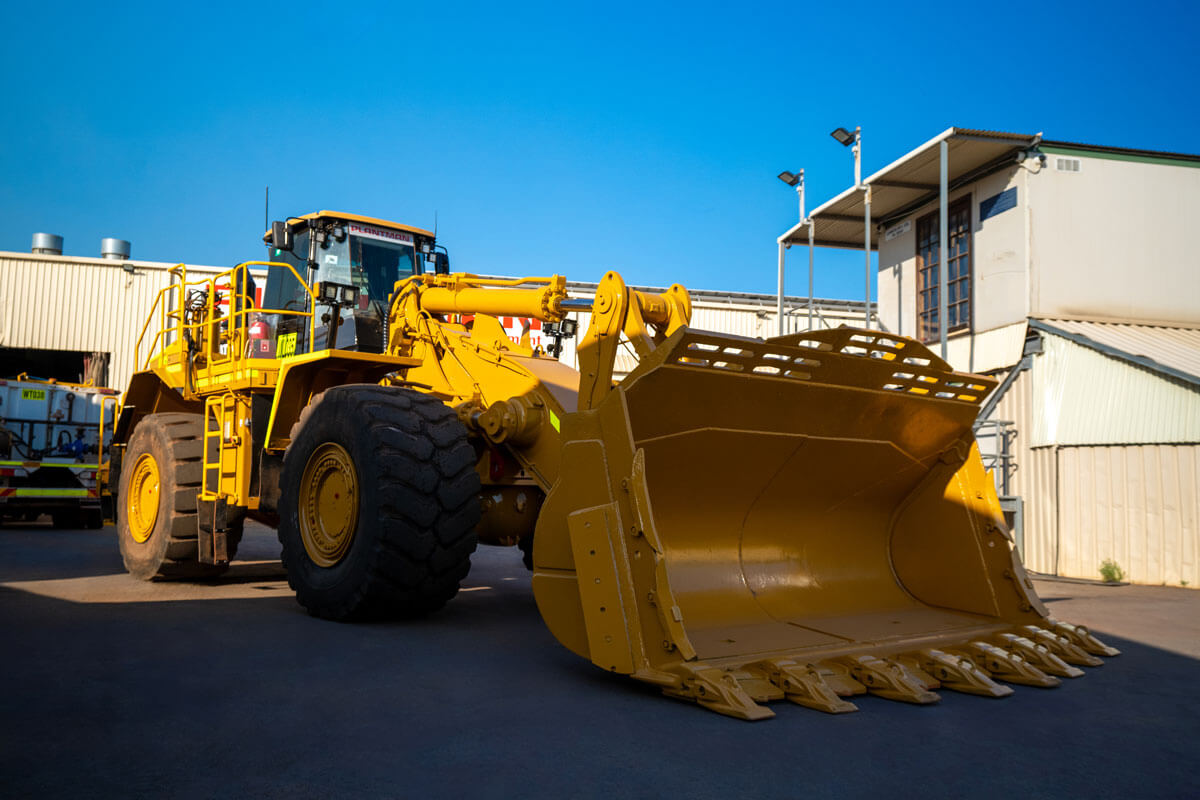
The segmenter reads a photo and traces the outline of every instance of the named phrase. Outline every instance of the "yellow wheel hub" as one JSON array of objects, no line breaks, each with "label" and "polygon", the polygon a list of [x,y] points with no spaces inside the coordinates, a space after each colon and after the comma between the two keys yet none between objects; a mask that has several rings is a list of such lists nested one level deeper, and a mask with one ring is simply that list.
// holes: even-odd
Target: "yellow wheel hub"
[{"label": "yellow wheel hub", "polygon": [[318,447],[309,458],[302,476],[298,494],[299,502],[298,514],[301,537],[308,556],[319,567],[333,567],[344,557],[350,546],[357,526],[358,506],[358,482],[352,459],[344,448],[334,443],[325,443]]},{"label": "yellow wheel hub", "polygon": [[145,543],[153,533],[158,514],[160,486],[160,473],[154,457],[148,452],[139,457],[134,466],[128,492],[127,518],[131,535],[136,542]]}]

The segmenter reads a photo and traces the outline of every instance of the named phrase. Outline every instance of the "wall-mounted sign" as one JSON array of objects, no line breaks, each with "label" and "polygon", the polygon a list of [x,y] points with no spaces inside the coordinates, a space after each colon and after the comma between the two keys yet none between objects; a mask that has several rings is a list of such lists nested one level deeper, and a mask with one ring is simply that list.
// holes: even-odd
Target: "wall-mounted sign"
[{"label": "wall-mounted sign", "polygon": [[1017,190],[1015,186],[980,202],[980,222],[1015,207],[1017,203]]},{"label": "wall-mounted sign", "polygon": [[900,236],[910,231],[912,222],[907,220],[886,230],[884,236],[885,241],[891,241]]}]

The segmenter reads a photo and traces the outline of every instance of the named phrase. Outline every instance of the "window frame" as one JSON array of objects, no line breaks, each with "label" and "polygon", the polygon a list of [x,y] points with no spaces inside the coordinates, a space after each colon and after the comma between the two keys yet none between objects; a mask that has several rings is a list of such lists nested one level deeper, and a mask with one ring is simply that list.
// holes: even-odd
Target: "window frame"
[{"label": "window frame", "polygon": [[[932,235],[936,238],[938,234],[940,208],[916,219],[914,243],[916,267],[916,279],[915,314],[917,338],[924,343],[934,342],[940,338],[938,333],[929,331],[925,313],[930,311],[936,316],[939,310],[936,303],[929,310],[923,307],[924,289],[921,278],[928,268],[933,272],[932,288],[937,288],[937,275],[940,270],[940,258],[950,248],[944,247],[940,241],[938,249],[939,259],[931,268],[923,263],[922,250],[922,232],[928,226],[932,226]],[[946,329],[947,337],[956,333],[974,330],[974,209],[971,192],[951,201],[947,210],[948,220],[952,220],[955,214],[966,213],[965,235],[967,242],[967,266],[965,278],[949,278],[946,288],[949,295],[950,285],[966,280],[966,319]],[[948,224],[948,234],[953,240],[953,226]],[[947,312],[951,305],[947,296]],[[964,301],[958,300],[953,305],[959,305]]]}]

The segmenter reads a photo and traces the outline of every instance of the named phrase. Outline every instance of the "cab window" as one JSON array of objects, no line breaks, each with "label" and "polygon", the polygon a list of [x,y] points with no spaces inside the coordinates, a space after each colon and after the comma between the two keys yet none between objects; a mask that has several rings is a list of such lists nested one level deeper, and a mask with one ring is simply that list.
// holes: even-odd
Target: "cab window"
[{"label": "cab window", "polygon": [[350,259],[355,283],[362,294],[368,297],[372,303],[386,307],[396,281],[413,274],[414,251],[413,246],[356,237],[351,237]]}]

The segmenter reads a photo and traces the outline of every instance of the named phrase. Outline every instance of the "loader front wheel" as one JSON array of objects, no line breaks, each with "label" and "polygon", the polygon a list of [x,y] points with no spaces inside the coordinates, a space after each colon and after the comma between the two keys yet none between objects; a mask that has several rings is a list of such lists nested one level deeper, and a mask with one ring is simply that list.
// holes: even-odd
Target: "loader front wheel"
[{"label": "loader front wheel", "polygon": [[280,477],[279,532],[284,565],[299,603],[315,616],[337,620],[419,616],[438,609],[454,596],[467,573],[476,543],[475,528],[480,516],[475,452],[454,412],[436,398],[408,389],[369,384],[334,387],[314,397],[293,426]]},{"label": "loader front wheel", "polygon": [[[138,578],[202,579],[214,577],[224,572],[228,565],[201,564],[198,559],[198,526],[197,497],[201,484],[203,419],[202,415],[182,413],[161,413],[147,416],[137,425],[126,449],[123,468],[119,479],[117,525],[120,550],[128,573]],[[229,555],[232,560],[242,533],[241,519],[232,523],[227,534]]]}]

